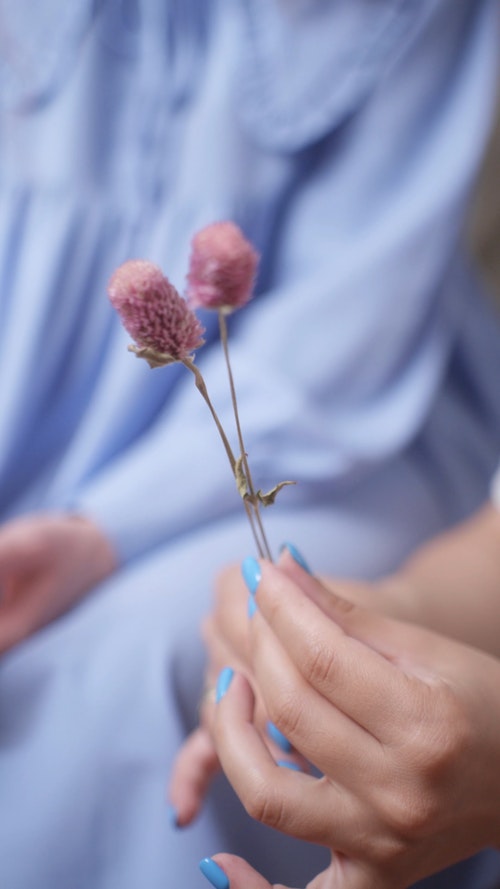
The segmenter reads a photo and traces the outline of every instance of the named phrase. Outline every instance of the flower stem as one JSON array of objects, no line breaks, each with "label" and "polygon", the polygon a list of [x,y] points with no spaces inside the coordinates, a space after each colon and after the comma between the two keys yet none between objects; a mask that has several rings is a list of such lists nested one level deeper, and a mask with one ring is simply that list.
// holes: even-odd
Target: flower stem
[{"label": "flower stem", "polygon": [[[236,477],[236,460],[230,444],[216,411],[212,403],[203,377],[199,369],[190,358],[184,358],[181,363],[194,375],[196,386],[210,410],[226,452],[234,476]],[[267,555],[259,539],[257,531],[256,523],[251,504],[246,500],[244,500],[245,509],[252,532],[259,556],[263,559]]]},{"label": "flower stem", "polygon": [[220,309],[218,313],[220,334],[227,370],[230,388],[232,403],[236,426],[241,458],[247,484],[249,497],[248,500],[244,498],[246,504],[249,500],[253,509],[256,522],[260,535],[262,545],[258,547],[260,554],[265,556],[269,561],[273,561],[269,545],[260,514],[259,503],[253,484],[252,478],[243,439],[233,375],[229,356],[227,326],[225,316]]}]

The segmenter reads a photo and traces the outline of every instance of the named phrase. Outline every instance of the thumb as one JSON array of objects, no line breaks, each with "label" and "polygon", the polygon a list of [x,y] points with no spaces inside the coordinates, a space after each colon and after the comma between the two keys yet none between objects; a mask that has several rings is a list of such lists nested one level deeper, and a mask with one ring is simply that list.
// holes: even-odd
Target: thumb
[{"label": "thumb", "polygon": [[[211,858],[203,859],[199,866],[203,874],[216,889],[288,889],[282,884],[271,884],[242,858],[224,853],[220,853]],[[334,855],[330,866],[312,879],[308,884],[307,889],[376,889],[376,885],[373,879],[373,875],[356,863],[349,860],[339,861]]]},{"label": "thumb", "polygon": [[[234,855],[224,854],[218,854],[211,858],[205,858],[200,863],[200,869],[210,884],[217,889],[273,889],[269,882],[243,859]],[[279,889],[276,885],[274,889]]]}]

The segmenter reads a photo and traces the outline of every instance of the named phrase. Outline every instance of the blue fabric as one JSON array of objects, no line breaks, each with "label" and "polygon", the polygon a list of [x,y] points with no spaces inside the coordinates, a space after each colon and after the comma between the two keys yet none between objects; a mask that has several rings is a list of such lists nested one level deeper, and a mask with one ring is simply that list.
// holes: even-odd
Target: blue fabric
[{"label": "blue fabric", "polygon": [[[126,352],[127,339],[105,298],[106,282],[117,264],[132,256],[156,260],[182,290],[191,235],[207,221],[232,218],[263,253],[256,299],[231,322],[231,346],[247,446],[258,487],[295,477],[267,521],[273,544],[293,538],[315,568],[340,574],[376,575],[392,567],[420,541],[467,514],[486,498],[500,443],[500,332],[463,243],[465,212],[491,123],[499,50],[496,0],[290,0],[285,4],[266,0],[106,0],[83,2],[11,0],[2,5],[0,32],[0,509],[3,520],[34,509],[82,510],[100,525],[120,551],[122,571],[70,614],[7,656],[0,667],[0,884],[8,889],[125,889],[205,885],[196,861],[221,849],[243,853],[273,879],[298,885],[318,868],[318,853],[252,825],[222,782],[197,827],[173,834],[163,807],[163,787],[172,757],[186,729],[194,722],[202,659],[196,628],[210,601],[211,577],[222,562],[245,557],[252,546],[220,444],[189,374],[176,367],[154,372]],[[207,343],[197,359],[225,424],[231,425],[227,386],[213,321],[207,318]],[[453,888],[489,889],[498,861],[482,861],[453,874]]]}]

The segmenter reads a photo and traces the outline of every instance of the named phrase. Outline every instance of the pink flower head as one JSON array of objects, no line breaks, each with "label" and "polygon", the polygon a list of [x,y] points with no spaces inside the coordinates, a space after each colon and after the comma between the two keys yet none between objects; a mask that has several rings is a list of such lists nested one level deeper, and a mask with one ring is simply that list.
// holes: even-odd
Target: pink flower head
[{"label": "pink flower head", "polygon": [[187,278],[188,284],[188,300],[192,306],[231,312],[247,303],[251,296],[259,257],[250,243],[244,236],[238,226],[231,222],[219,222],[206,226],[193,237],[189,271]]},{"label": "pink flower head", "polygon": [[108,295],[113,306],[117,311],[126,330],[140,347],[153,350],[169,357],[174,361],[184,359],[194,350],[203,344],[203,329],[197,317],[157,265],[143,260],[129,260],[120,266],[114,273],[108,285]]}]

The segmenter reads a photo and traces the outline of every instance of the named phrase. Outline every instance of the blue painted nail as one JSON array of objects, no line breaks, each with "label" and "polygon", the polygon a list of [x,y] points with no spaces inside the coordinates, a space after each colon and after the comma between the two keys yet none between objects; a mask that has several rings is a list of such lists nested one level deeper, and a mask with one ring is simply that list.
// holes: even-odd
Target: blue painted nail
[{"label": "blue painted nail", "polygon": [[248,603],[247,610],[249,619],[250,618],[252,618],[257,610],[257,605],[255,600],[253,596],[251,594],[248,599]]},{"label": "blue painted nail", "polygon": [[275,724],[269,721],[267,724],[267,732],[269,736],[284,752],[289,753],[292,749],[292,745],[290,742],[277,727]]},{"label": "blue painted nail", "polygon": [[257,560],[251,556],[244,559],[241,568],[243,577],[249,591],[254,596],[256,592],[261,578],[261,568]]},{"label": "blue painted nail", "polygon": [[292,761],[284,760],[277,760],[276,763],[278,766],[290,769],[298,772],[302,772],[302,768],[296,763]]},{"label": "blue painted nail", "polygon": [[308,574],[312,575],[313,573],[310,568],[308,564],[295,545],[289,542],[285,542],[280,548],[280,551],[287,550],[290,554],[296,563],[302,567]]},{"label": "blue painted nail", "polygon": [[228,877],[215,861],[210,858],[206,858],[199,862],[199,867],[203,875],[205,876],[215,889],[229,889],[230,885]]},{"label": "blue painted nail", "polygon": [[223,668],[218,677],[216,687],[216,703],[219,703],[226,693],[229,687],[234,674],[234,670],[229,667]]},{"label": "blue painted nail", "polygon": [[170,823],[173,828],[179,828],[178,815],[176,808],[172,805],[167,806],[167,817]]}]

